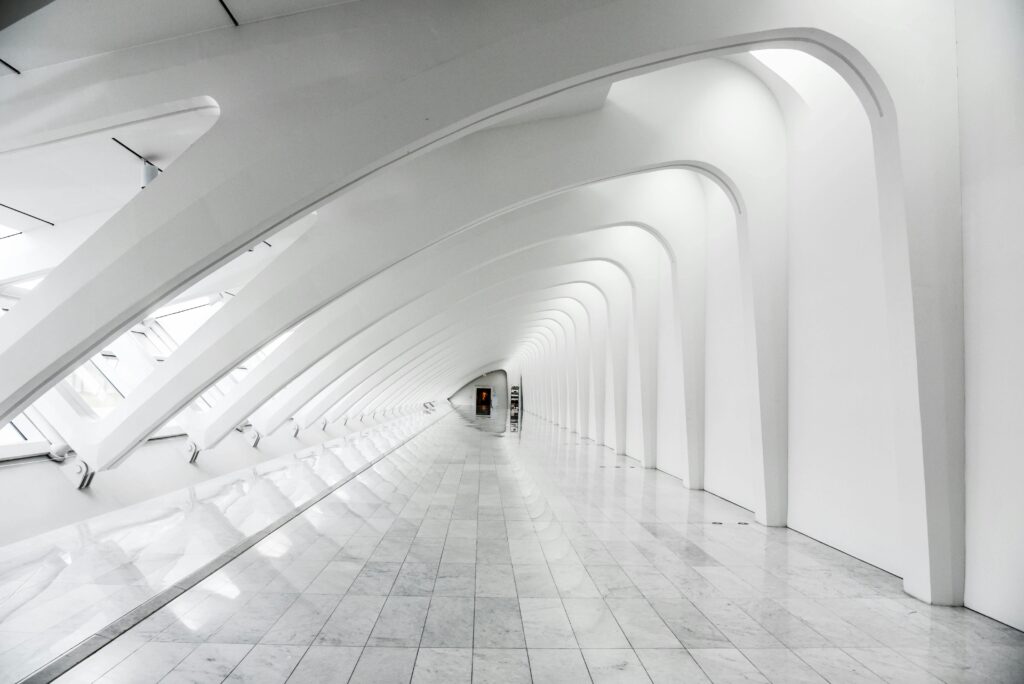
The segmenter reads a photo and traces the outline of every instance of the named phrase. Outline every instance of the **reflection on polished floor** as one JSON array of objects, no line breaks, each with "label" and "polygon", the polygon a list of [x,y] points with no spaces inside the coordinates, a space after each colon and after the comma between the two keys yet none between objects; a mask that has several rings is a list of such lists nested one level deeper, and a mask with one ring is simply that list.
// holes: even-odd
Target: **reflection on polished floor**
[{"label": "reflection on polished floor", "polygon": [[[61,658],[65,663],[70,650],[92,648],[120,632],[110,628],[111,624],[161,596],[170,597],[193,585],[208,567],[213,568],[251,544],[258,535],[353,476],[437,419],[433,414],[415,414],[383,419],[375,424],[354,426],[338,439],[211,480],[183,490],[0,548],[0,682],[15,682]],[[38,680],[49,680],[44,671]]]},{"label": "reflection on polished floor", "polygon": [[759,527],[749,512],[706,493],[686,490],[676,478],[637,465],[528,416],[522,432],[494,432],[503,417],[475,418],[452,413],[71,670],[61,682],[497,682],[685,682],[689,681],[862,682],[1015,682],[1024,676],[1024,635],[970,611],[928,606],[904,595],[899,579],[790,530]]}]

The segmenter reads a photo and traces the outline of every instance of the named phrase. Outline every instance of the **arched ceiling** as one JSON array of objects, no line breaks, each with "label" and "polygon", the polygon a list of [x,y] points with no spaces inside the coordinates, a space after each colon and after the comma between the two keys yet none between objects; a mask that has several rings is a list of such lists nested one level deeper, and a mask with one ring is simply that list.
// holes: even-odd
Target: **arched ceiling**
[{"label": "arched ceiling", "polygon": [[[195,0],[169,6],[109,0],[86,17],[78,4],[58,0],[0,31],[3,48],[26,69],[0,78],[9,113],[0,126],[0,180],[22,164],[44,167],[55,149],[99,159],[101,134],[140,132],[139,154],[172,162],[145,190],[128,193],[120,173],[97,174],[118,191],[56,200],[30,181],[21,201],[53,205],[60,219],[106,210],[108,215],[50,245],[21,236],[0,237],[0,246],[31,245],[61,257],[38,261],[42,281],[12,292],[19,300],[0,320],[0,422],[42,403],[59,415],[79,459],[93,470],[115,468],[172,419],[203,449],[247,422],[274,431],[290,419],[307,429],[316,423],[446,397],[475,373],[497,367],[537,377],[545,414],[575,430],[609,429],[608,441],[656,468],[663,444],[697,455],[702,448],[703,386],[699,380],[703,351],[705,253],[708,241],[726,232],[735,240],[740,343],[752,376],[758,520],[785,523],[788,404],[787,222],[800,191],[790,164],[800,139],[804,85],[762,60],[726,56],[770,46],[816,57],[850,94],[841,112],[862,121],[876,153],[879,222],[890,250],[884,263],[894,354],[898,356],[900,406],[940,433],[947,407],[917,390],[930,378],[958,378],[915,335],[918,326],[946,345],[949,317],[926,295],[945,259],[955,261],[957,241],[929,248],[957,232],[932,230],[943,214],[931,206],[936,167],[927,135],[944,131],[929,115],[948,93],[907,81],[901,57],[876,46],[894,44],[916,17],[902,6],[883,27],[852,21],[840,7],[809,12],[803,2],[782,3],[775,13],[726,12],[716,3],[618,1],[486,3],[463,13],[437,1],[289,5],[289,16],[272,0],[240,5],[237,30],[219,3]],[[64,378],[116,345],[137,362],[134,382],[103,418],[77,415]],[[911,463],[910,494],[925,514],[907,518],[922,559],[946,537],[936,525],[925,482],[916,459],[923,441],[910,429],[898,436]],[[125,336],[159,339],[161,306],[200,297],[204,319],[157,354],[130,351]],[[609,421],[599,421],[584,382],[614,387]],[[684,427],[665,419],[662,397],[674,385],[685,393]],[[941,568],[907,571],[930,587]],[[162,147],[145,139],[168,126]],[[115,10],[125,13],[117,26],[102,24]]]}]

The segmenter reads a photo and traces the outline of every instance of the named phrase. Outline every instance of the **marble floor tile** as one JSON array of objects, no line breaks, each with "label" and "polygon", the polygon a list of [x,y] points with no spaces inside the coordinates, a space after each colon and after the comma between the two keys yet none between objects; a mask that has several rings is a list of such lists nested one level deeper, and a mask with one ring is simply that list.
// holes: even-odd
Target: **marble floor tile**
[{"label": "marble floor tile", "polygon": [[233,684],[279,684],[287,681],[293,670],[306,651],[305,647],[295,646],[255,645],[246,655],[243,659],[224,681]]},{"label": "marble floor tile", "polygon": [[531,649],[537,648],[560,649],[558,648],[577,649],[578,645],[561,600],[556,598],[520,598],[519,601],[527,647]]},{"label": "marble floor tile", "polygon": [[323,594],[344,594],[351,586],[353,582],[363,569],[362,561],[331,561],[326,564],[323,569],[304,589],[304,593]]},{"label": "marble floor tile", "polygon": [[476,539],[477,535],[478,521],[474,519],[468,520],[461,520],[458,519],[450,521],[449,525],[447,539]]},{"label": "marble floor tile", "polygon": [[291,563],[277,574],[263,589],[268,592],[287,593],[298,593],[306,591],[316,577],[320,575],[336,553],[329,558],[320,558],[309,560],[297,560]]},{"label": "marble floor tile", "polygon": [[534,684],[590,684],[591,679],[581,651],[577,649],[560,649],[530,648],[528,653],[532,677]]},{"label": "marble floor tile", "polygon": [[432,596],[437,570],[437,563],[415,562],[406,561],[403,565],[398,574],[391,592],[393,594],[411,596]]},{"label": "marble floor tile", "polygon": [[441,560],[441,564],[456,563],[465,563],[472,564],[476,562],[476,538],[462,538],[449,536],[446,540],[443,548]]},{"label": "marble floor tile", "polygon": [[649,677],[656,684],[673,684],[677,682],[698,683],[705,683],[710,681],[694,660],[685,649],[636,649],[637,654]]},{"label": "marble floor tile", "polygon": [[257,643],[297,599],[297,594],[259,593],[254,596],[236,613],[232,616],[215,632],[210,636],[209,641],[223,643]]},{"label": "marble floor tile", "polygon": [[812,599],[803,598],[774,599],[792,614],[801,619],[813,629],[827,639],[832,646],[844,647],[877,647],[882,645],[879,641],[866,632],[839,617],[836,613]]},{"label": "marble floor tile", "polygon": [[585,568],[582,564],[553,564],[549,567],[559,593],[562,598],[596,598],[601,596],[600,592]]},{"label": "marble floor tile", "polygon": [[411,684],[468,684],[472,681],[473,653],[472,648],[431,648],[421,647],[417,656]]},{"label": "marble floor tile", "polygon": [[[502,512],[500,507],[481,507],[478,516],[478,523],[477,534],[478,540],[507,540],[507,531]],[[491,511],[489,515],[484,514],[487,510]]]},{"label": "marble floor tile", "polygon": [[191,653],[196,649],[196,644],[168,643],[158,643],[152,642],[141,646],[96,680],[105,684],[132,684],[158,681],[173,670]]},{"label": "marble floor tile", "polygon": [[321,630],[340,602],[341,597],[328,594],[300,595],[261,638],[259,643],[286,645],[309,645]]},{"label": "marble floor tile", "polygon": [[411,546],[411,539],[397,539],[384,537],[369,558],[369,562],[388,563],[403,563]]},{"label": "marble floor tile", "polygon": [[205,643],[198,646],[168,674],[159,681],[166,684],[217,684],[225,679],[254,647],[249,644],[233,644]]},{"label": "marble floor tile", "polygon": [[542,547],[540,543],[534,536],[530,538],[513,538],[509,540],[510,557],[513,564],[547,564],[547,560],[544,555]]},{"label": "marble floor tile", "polygon": [[680,590],[674,585],[656,567],[644,565],[633,565],[629,566],[621,566],[624,572],[643,596],[648,599],[661,598],[679,598],[681,594]]},{"label": "marble floor tile", "polygon": [[490,598],[482,597],[475,600],[474,647],[488,649],[513,648],[525,648],[526,644],[518,600],[514,598]]},{"label": "marble floor tile", "polygon": [[476,569],[476,597],[501,597],[509,598],[517,596],[516,583],[514,577],[513,569],[511,564],[477,564]]},{"label": "marble floor tile", "polygon": [[828,640],[808,626],[808,625],[772,599],[762,598],[758,599],[734,599],[734,603],[755,620],[784,645],[790,648],[822,648],[831,646]]},{"label": "marble floor tile", "polygon": [[757,682],[766,683],[770,681],[738,650],[732,649],[695,649],[690,651],[691,655],[707,676],[714,684],[733,684],[743,682]]},{"label": "marble floor tile", "polygon": [[420,646],[429,647],[469,647],[473,646],[474,630],[474,598],[434,596],[431,601]]},{"label": "marble floor tile", "polygon": [[602,599],[563,599],[563,604],[579,645],[582,649],[618,649],[629,648],[630,644],[610,609]]},{"label": "marble floor tile", "polygon": [[547,564],[523,564],[513,565],[514,578],[519,598],[556,598],[560,596]]},{"label": "marble floor tile", "polygon": [[641,598],[643,595],[629,577],[622,567],[615,565],[595,565],[587,564],[586,569],[602,598]]},{"label": "marble floor tile", "polygon": [[827,680],[836,684],[865,684],[883,682],[881,678],[841,649],[831,648],[811,648],[807,649],[794,649],[794,652]]},{"label": "marble floor tile", "polygon": [[722,633],[738,648],[781,648],[785,646],[729,599],[703,599],[693,599],[694,604],[715,626]]},{"label": "marble floor tile", "polygon": [[857,647],[849,648],[842,649],[848,654],[863,665],[887,682],[913,684],[939,684],[941,680],[893,650],[884,647],[870,648]]},{"label": "marble floor tile", "polygon": [[688,600],[684,598],[677,599],[654,599],[649,602],[683,646],[688,649],[697,648],[723,648],[732,647],[731,642]]},{"label": "marble floor tile", "polygon": [[325,682],[336,682],[347,681],[351,675],[361,654],[362,648],[356,647],[314,646],[306,651],[288,679],[288,684],[321,684]]},{"label": "marble floor tile", "polygon": [[431,598],[392,595],[388,597],[367,642],[367,647],[418,647],[419,645]]},{"label": "marble floor tile", "polygon": [[349,594],[387,596],[391,591],[402,565],[400,562],[374,562],[368,561],[354,580],[348,590]]},{"label": "marble floor tile", "polygon": [[417,654],[417,648],[373,647],[368,647],[363,650],[349,681],[350,684],[408,684],[412,677]]},{"label": "marble floor tile", "polygon": [[473,684],[531,684],[531,670],[526,649],[508,648],[493,649],[487,648],[474,648],[473,653]]},{"label": "marble floor tile", "polygon": [[591,677],[594,684],[640,684],[651,680],[633,649],[585,649],[582,652]]},{"label": "marble floor tile", "polygon": [[509,544],[507,539],[479,538],[476,545],[477,555],[477,563],[511,564],[511,558]]},{"label": "marble floor tile", "polygon": [[387,598],[380,596],[367,596],[349,595],[342,599],[315,639],[314,644],[324,646],[342,646],[363,647],[376,623],[379,614]]},{"label": "marble floor tile", "polygon": [[440,596],[475,597],[476,575],[476,566],[472,563],[447,563],[441,562],[438,568],[433,595]]},{"label": "marble floor tile", "polygon": [[742,652],[751,663],[771,682],[782,682],[796,684],[825,684],[826,680],[792,651],[785,649],[744,649]]},{"label": "marble floor tile", "polygon": [[647,648],[682,648],[680,643],[646,599],[606,599],[605,601],[625,635],[634,649]]}]

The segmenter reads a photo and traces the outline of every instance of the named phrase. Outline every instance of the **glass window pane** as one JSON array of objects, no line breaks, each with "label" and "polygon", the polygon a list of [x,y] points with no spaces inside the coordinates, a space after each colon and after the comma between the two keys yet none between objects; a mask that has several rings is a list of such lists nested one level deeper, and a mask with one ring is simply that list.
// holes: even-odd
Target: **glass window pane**
[{"label": "glass window pane", "polygon": [[48,441],[29,418],[24,414],[20,414],[13,419],[12,423],[23,436],[26,441]]},{"label": "glass window pane", "polygon": [[160,350],[147,333],[140,331],[132,330],[131,333],[132,337],[147,353],[152,358],[160,357],[166,355],[160,351]]},{"label": "glass window pane", "polygon": [[0,427],[0,445],[20,444],[26,441],[25,436],[11,423],[9,423]]},{"label": "glass window pane", "polygon": [[123,397],[93,362],[89,361],[78,368],[68,376],[67,381],[84,402],[97,416],[102,418],[111,412],[119,404]]}]

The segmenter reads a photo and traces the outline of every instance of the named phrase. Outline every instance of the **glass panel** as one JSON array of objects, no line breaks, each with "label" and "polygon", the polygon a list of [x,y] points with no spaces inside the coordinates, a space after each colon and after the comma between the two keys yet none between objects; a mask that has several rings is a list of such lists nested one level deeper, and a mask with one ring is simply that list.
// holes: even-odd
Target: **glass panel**
[{"label": "glass panel", "polygon": [[119,404],[123,397],[93,362],[89,361],[78,368],[68,376],[67,381],[88,406],[97,416],[102,418],[108,414]]},{"label": "glass panel", "polygon": [[0,427],[0,445],[20,444],[26,441],[25,436],[11,423],[9,423]]},{"label": "glass panel", "polygon": [[27,441],[48,441],[29,418],[24,414],[18,414],[12,421],[17,430],[22,434]]},{"label": "glass panel", "polygon": [[152,358],[162,357],[166,356],[166,352],[162,352],[152,338],[145,332],[133,330],[131,332],[132,337],[147,353]]}]

